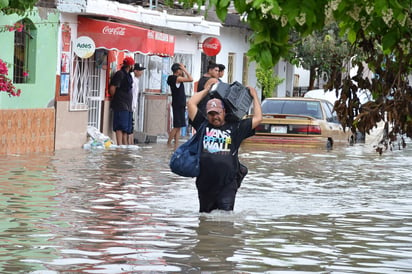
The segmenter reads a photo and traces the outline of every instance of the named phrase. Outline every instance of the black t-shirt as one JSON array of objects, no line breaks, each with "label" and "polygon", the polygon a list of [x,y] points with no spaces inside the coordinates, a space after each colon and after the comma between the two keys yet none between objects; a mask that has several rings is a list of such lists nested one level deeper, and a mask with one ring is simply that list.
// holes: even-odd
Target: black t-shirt
[{"label": "black t-shirt", "polygon": [[[208,123],[205,130],[202,145],[202,151],[200,159],[200,174],[196,180],[196,185],[200,191],[212,194],[217,194],[223,186],[232,183],[237,187],[235,180],[238,169],[238,150],[243,140],[255,134],[252,128],[252,119],[248,118],[234,123],[225,123],[221,128],[215,128]],[[204,116],[198,111],[192,125],[197,130],[203,122],[207,122]]]},{"label": "black t-shirt", "polygon": [[[209,94],[207,94],[201,101],[198,105],[199,110],[205,115],[206,115],[206,105],[207,103],[211,98]],[[203,90],[206,83],[211,77],[202,76],[199,80],[197,90],[198,92]]]},{"label": "black t-shirt", "polygon": [[197,89],[197,91],[199,91],[203,90],[206,83],[211,77],[203,76],[199,79]]},{"label": "black t-shirt", "polygon": [[[175,107],[185,107],[186,105],[186,99],[185,88],[183,83],[177,83],[177,77],[179,76],[173,75],[169,75],[167,80],[167,84],[170,86],[172,95],[172,106]],[[180,84],[179,88],[178,86],[177,88],[176,84]]]},{"label": "black t-shirt", "polygon": [[111,108],[115,111],[128,111],[132,112],[132,108],[133,94],[132,90],[133,80],[130,74],[123,69],[116,72],[112,78],[110,82],[109,86],[116,86],[116,91],[112,99],[111,104]]}]

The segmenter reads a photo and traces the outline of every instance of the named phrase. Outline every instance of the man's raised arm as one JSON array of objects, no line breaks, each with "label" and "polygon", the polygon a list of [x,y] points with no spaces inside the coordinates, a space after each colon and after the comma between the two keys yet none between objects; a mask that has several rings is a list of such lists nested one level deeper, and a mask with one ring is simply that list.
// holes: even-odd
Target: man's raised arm
[{"label": "man's raised arm", "polygon": [[198,110],[198,105],[203,98],[207,95],[212,85],[218,82],[218,79],[216,79],[212,78],[215,80],[211,81],[209,81],[213,79],[211,79],[206,83],[204,89],[201,91],[193,93],[195,94],[188,100],[187,104],[188,110],[188,115],[189,119],[193,121],[195,117]]}]

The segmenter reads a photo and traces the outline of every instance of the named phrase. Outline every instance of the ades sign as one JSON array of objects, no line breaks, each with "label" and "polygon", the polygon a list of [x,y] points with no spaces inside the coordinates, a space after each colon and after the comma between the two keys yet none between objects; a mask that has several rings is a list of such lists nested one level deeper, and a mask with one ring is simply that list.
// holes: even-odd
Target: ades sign
[{"label": "ades sign", "polygon": [[215,56],[219,53],[221,49],[221,45],[220,41],[216,38],[213,37],[209,37],[204,40],[202,44],[202,48],[204,53],[209,56]]},{"label": "ades sign", "polygon": [[75,54],[81,58],[88,58],[92,56],[94,54],[95,50],[95,44],[93,40],[89,37],[85,36],[81,36],[80,38],[79,36],[75,42],[74,49]]}]

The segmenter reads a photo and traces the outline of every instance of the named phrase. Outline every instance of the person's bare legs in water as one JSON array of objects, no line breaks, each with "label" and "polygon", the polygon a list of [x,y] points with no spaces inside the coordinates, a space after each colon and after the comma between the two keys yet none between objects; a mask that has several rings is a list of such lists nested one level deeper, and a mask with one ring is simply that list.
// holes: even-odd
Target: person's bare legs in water
[{"label": "person's bare legs in water", "polygon": [[177,147],[178,145],[181,133],[181,128],[173,128],[169,134],[169,138],[168,139],[167,144],[170,145],[172,144],[172,140],[174,140],[174,146]]}]

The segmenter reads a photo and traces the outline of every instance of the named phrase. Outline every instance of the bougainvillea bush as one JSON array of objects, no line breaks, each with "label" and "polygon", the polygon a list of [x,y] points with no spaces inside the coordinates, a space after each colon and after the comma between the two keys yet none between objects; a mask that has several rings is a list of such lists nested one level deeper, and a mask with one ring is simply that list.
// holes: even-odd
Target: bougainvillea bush
[{"label": "bougainvillea bush", "polygon": [[21,89],[18,89],[13,85],[12,80],[7,77],[8,75],[8,68],[6,63],[1,59],[0,60],[0,92],[7,92],[10,97],[13,96],[20,96],[21,92]]},{"label": "bougainvillea bush", "polygon": [[[7,92],[10,97],[13,96],[20,96],[21,92],[21,89],[17,89],[13,84],[12,80],[8,77],[8,70],[7,63],[0,59],[0,92]],[[24,26],[22,23],[18,22],[11,26],[7,25],[3,27],[0,31],[16,31],[20,32],[23,30]],[[25,71],[24,76],[28,76],[28,75]]]}]

